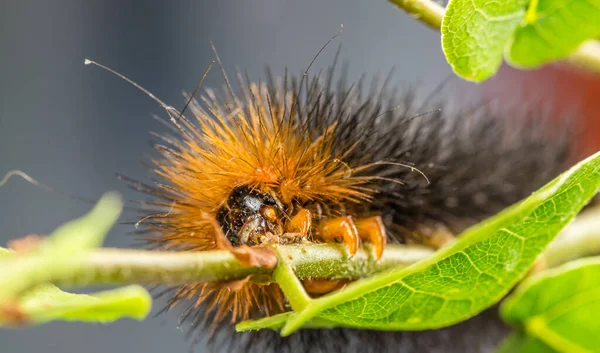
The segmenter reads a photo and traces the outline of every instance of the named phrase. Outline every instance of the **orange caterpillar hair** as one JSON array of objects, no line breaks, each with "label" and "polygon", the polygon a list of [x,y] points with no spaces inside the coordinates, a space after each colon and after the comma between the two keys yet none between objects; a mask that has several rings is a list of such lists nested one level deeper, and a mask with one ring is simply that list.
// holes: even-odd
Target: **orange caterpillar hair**
[{"label": "orange caterpillar hair", "polygon": [[[364,185],[377,176],[356,176],[371,165],[352,167],[342,161],[354,147],[350,146],[339,153],[339,146],[334,146],[335,123],[321,127],[319,135],[308,129],[310,122],[298,119],[297,96],[281,87],[268,89],[265,84],[248,84],[243,91],[243,98],[239,99],[228,93],[225,106],[218,99],[213,91],[207,89],[207,95],[201,98],[204,106],[193,100],[190,106],[196,121],[182,120],[182,128],[176,138],[162,137],[171,147],[157,146],[162,155],[162,159],[155,159],[156,173],[170,183],[161,185],[160,195],[167,201],[155,203],[172,210],[144,225],[161,233],[149,239],[164,249],[177,248],[196,251],[217,249],[214,226],[204,215],[214,215],[226,201],[234,188],[245,185],[262,190],[274,190],[284,204],[316,202],[341,204],[347,202],[368,201],[374,191]],[[260,312],[267,315],[285,311],[285,298],[276,284],[259,284],[248,281],[232,290],[229,285],[209,284],[191,284],[180,287],[173,296],[170,307],[183,300],[193,300],[195,308],[205,303],[203,316],[215,312],[215,324],[229,316],[232,322],[248,319]],[[272,95],[265,92],[285,92],[280,95]]]},{"label": "orange caterpillar hair", "polygon": [[176,146],[176,150],[161,148],[163,159],[154,161],[158,168],[157,173],[172,183],[180,198],[192,208],[184,210],[192,217],[199,211],[212,212],[226,199],[233,188],[242,185],[277,189],[284,203],[290,203],[294,198],[300,202],[329,200],[346,201],[357,201],[370,198],[371,190],[361,186],[372,178],[353,175],[366,167],[352,169],[343,162],[345,156],[336,152],[332,137],[335,124],[325,128],[323,133],[317,136],[296,120],[297,114],[293,113],[294,98],[291,92],[275,98],[265,93],[266,88],[255,84],[250,84],[242,102],[234,98],[232,106],[225,109],[210,90],[208,98],[203,98],[206,110],[196,102],[192,102],[191,109],[197,121],[197,126],[185,122],[186,132],[181,134],[180,139],[166,141]]}]

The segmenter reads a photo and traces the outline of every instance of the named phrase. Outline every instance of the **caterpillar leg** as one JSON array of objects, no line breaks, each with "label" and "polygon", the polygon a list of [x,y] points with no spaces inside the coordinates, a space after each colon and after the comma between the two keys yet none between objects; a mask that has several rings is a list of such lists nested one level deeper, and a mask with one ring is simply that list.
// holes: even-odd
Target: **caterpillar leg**
[{"label": "caterpillar leg", "polygon": [[351,281],[343,279],[338,280],[318,279],[305,279],[302,281],[305,291],[312,295],[321,295],[326,294],[335,290],[340,289]]},{"label": "caterpillar leg", "polygon": [[341,217],[325,220],[320,223],[319,228],[319,236],[325,241],[331,241],[341,237],[343,240],[344,244],[346,244],[351,255],[356,254],[359,244],[359,236],[357,228],[351,216],[344,216]]},{"label": "caterpillar leg", "polygon": [[386,244],[387,238],[386,231],[382,220],[380,216],[367,217],[369,218],[358,219],[355,223],[360,239],[369,241],[373,246],[375,250],[375,255],[376,259],[380,259],[383,253]]},{"label": "caterpillar leg", "polygon": [[[365,240],[371,242],[375,249],[375,255],[378,260],[381,257],[386,243],[386,234],[381,217],[377,216],[360,219],[355,222],[350,216],[346,216],[324,221],[320,224],[320,235],[325,241],[337,238],[342,237],[349,250],[352,255],[356,253],[360,240]],[[305,290],[310,294],[315,295],[322,295],[341,288],[350,281],[346,280],[306,279],[303,282]]]},{"label": "caterpillar leg", "polygon": [[308,235],[312,226],[312,214],[309,210],[305,209],[301,209],[291,218],[286,227],[286,234],[291,234],[292,236],[299,235],[304,238]]}]

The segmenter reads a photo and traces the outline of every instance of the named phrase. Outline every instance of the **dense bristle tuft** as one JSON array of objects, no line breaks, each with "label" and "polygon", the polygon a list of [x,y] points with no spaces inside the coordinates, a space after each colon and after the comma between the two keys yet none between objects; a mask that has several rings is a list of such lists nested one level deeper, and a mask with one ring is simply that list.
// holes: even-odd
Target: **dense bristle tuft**
[{"label": "dense bristle tuft", "polygon": [[[193,122],[182,116],[174,137],[164,137],[156,147],[161,156],[154,161],[156,174],[163,180],[152,186],[128,180],[134,189],[156,196],[151,203],[159,208],[145,215],[140,225],[154,234],[143,236],[156,248],[201,251],[216,248],[214,229],[202,215],[215,213],[235,187],[242,185],[276,190],[284,203],[315,210],[317,216],[348,215],[359,217],[381,214],[391,242],[417,242],[426,240],[413,233],[422,226],[443,226],[454,234],[525,197],[563,170],[568,156],[567,133],[555,134],[536,109],[508,109],[503,112],[485,105],[457,112],[447,110],[442,102],[426,102],[426,109],[414,105],[414,92],[378,87],[366,93],[361,84],[347,86],[344,76],[335,83],[332,68],[325,77],[285,77],[279,80],[269,76],[266,83],[252,83],[240,76],[240,98],[226,88],[221,99],[212,89],[188,106],[196,118]],[[276,285],[265,286],[249,282],[229,284],[190,284],[172,291],[171,307],[187,301],[183,316],[200,339],[207,338],[215,328],[220,327],[210,340],[214,348],[229,352],[261,349],[265,352],[303,351],[320,346],[323,352],[386,352],[393,347],[405,347],[407,352],[426,351],[445,342],[436,342],[437,333],[383,333],[347,330],[305,331],[288,338],[281,338],[275,333],[234,334],[230,323],[286,311],[284,297]],[[479,351],[465,337],[479,334],[479,325],[485,335],[503,330],[497,320],[473,319],[454,328],[439,331],[446,341],[463,331],[469,334],[460,339],[467,351]],[[241,286],[236,290],[229,290],[230,285]]]}]

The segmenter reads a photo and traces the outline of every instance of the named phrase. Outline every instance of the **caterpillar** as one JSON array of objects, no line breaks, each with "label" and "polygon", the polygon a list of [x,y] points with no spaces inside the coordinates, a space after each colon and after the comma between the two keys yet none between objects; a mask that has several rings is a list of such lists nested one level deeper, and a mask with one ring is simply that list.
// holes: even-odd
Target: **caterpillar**
[{"label": "caterpillar", "polygon": [[[199,99],[188,98],[193,120],[171,110],[169,114],[175,127],[172,134],[160,135],[154,146],[160,155],[152,160],[152,172],[159,178],[153,186],[122,176],[132,188],[153,197],[148,203],[159,208],[139,216],[144,239],[155,249],[198,251],[217,249],[237,250],[277,244],[341,241],[352,255],[361,242],[372,242],[376,258],[382,255],[386,243],[416,243],[439,247],[466,228],[530,194],[565,168],[570,152],[567,133],[552,131],[544,114],[534,107],[494,107],[485,103],[461,110],[447,109],[448,99],[429,97],[425,106],[417,104],[414,91],[391,86],[389,79],[368,89],[364,79],[349,84],[344,74],[337,74],[335,64],[324,74],[277,77],[267,70],[267,80],[254,82],[238,73],[237,94],[223,70],[226,85],[221,91],[207,89]],[[241,281],[222,283],[191,283],[161,292],[170,299],[166,309],[183,307],[181,320],[190,324],[189,333],[216,351],[262,351],[273,352],[311,351],[378,352],[394,350],[422,352],[436,351],[436,347],[457,345],[456,351],[480,351],[481,340],[469,340],[469,336],[487,335],[485,340],[497,341],[505,328],[490,311],[451,328],[422,332],[382,332],[346,329],[302,331],[283,339],[276,332],[234,333],[234,323],[290,310],[277,284]],[[340,288],[345,281],[318,281],[305,281],[307,292],[317,295]]]}]

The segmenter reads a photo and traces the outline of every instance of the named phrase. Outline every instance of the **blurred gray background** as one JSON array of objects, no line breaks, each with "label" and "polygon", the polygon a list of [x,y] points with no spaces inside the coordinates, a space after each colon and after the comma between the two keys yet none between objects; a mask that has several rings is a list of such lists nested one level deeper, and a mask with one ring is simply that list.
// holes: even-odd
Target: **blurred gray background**
[{"label": "blurred gray background", "polygon": [[[84,58],[90,58],[111,67],[136,81],[168,103],[180,108],[184,105],[182,90],[191,91],[214,57],[208,41],[214,42],[228,72],[233,73],[237,65],[255,79],[264,78],[264,66],[268,63],[278,75],[287,67],[294,73],[301,72],[324,43],[344,25],[343,34],[315,61],[313,72],[330,64],[338,44],[342,44],[341,58],[350,62],[349,79],[354,80],[361,74],[385,74],[394,66],[397,80],[430,89],[450,74],[441,52],[439,34],[423,26],[386,1],[340,0],[162,1],[63,1],[2,0],[0,10],[0,177],[12,169],[20,169],[42,182],[59,190],[95,199],[107,190],[118,190],[128,199],[141,198],[114,177],[117,172],[143,180],[148,177],[140,162],[151,151],[149,130],[162,132],[165,128],[151,118],[152,114],[165,115],[155,102],[122,80],[96,67],[84,66]],[[4,353],[29,352],[59,353],[154,352],[188,352],[190,343],[178,329],[175,314],[139,322],[125,320],[109,325],[94,325],[55,323],[25,330],[0,330],[0,351]],[[31,232],[47,234],[60,224],[87,211],[90,205],[36,188],[17,177],[0,189],[0,243]],[[119,225],[109,234],[106,246],[130,247],[134,239],[126,234],[134,228],[129,225]],[[218,69],[213,69],[204,86],[220,86],[223,82]]]}]

